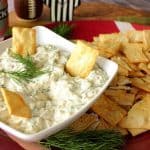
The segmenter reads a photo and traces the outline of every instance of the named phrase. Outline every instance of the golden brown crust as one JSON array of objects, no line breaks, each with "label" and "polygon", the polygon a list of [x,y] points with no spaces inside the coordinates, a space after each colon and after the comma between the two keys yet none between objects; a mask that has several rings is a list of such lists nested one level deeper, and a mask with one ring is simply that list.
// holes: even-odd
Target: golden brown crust
[{"label": "golden brown crust", "polygon": [[7,90],[3,88],[0,89],[5,102],[8,109],[10,115],[13,115],[26,118],[31,118],[31,111],[29,107],[24,101],[22,97],[18,94],[17,94],[14,92]]},{"label": "golden brown crust", "polygon": [[23,56],[31,55],[35,53],[36,53],[36,33],[35,29],[30,28],[14,27],[13,26],[12,33],[12,51],[15,53],[19,54]]},{"label": "golden brown crust", "polygon": [[96,113],[102,118],[107,121],[107,122],[113,126],[116,126],[119,121],[125,117],[126,113],[127,113],[125,109],[121,108],[118,104],[112,101],[107,97],[103,95],[93,104],[92,109],[92,110]]},{"label": "golden brown crust", "polygon": [[69,74],[73,76],[81,76],[79,77],[83,78],[87,77],[89,73],[90,73],[94,66],[96,62],[96,60],[99,54],[98,51],[90,47],[87,42],[79,41],[77,42],[77,46],[76,48],[72,53],[69,59],[66,64],[66,69]]}]

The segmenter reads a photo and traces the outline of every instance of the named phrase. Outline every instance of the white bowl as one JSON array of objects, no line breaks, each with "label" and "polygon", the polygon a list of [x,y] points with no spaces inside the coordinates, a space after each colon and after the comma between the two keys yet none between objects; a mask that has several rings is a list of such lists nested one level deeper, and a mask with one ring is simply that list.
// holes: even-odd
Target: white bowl
[{"label": "white bowl", "polygon": [[[7,132],[8,133],[13,135],[23,140],[32,142],[34,141],[38,141],[43,139],[63,129],[73,122],[75,120],[80,117],[83,113],[85,113],[96,100],[104,91],[112,80],[116,73],[118,69],[118,65],[114,62],[104,58],[100,57],[98,57],[97,62],[102,69],[107,73],[109,79],[106,82],[101,88],[100,90],[90,102],[83,107],[75,114],[63,122],[51,127],[44,129],[41,131],[37,133],[33,134],[26,134],[16,130],[17,129],[14,129],[8,125],[2,122],[0,122],[0,128]],[[35,28],[37,33],[37,44],[50,44],[54,45],[62,50],[65,50],[71,52],[74,48],[75,46],[76,45],[71,42],[61,37],[50,30],[44,27],[40,26],[37,26],[33,28]],[[9,39],[0,43],[0,54],[7,48],[11,46],[11,39]]]}]

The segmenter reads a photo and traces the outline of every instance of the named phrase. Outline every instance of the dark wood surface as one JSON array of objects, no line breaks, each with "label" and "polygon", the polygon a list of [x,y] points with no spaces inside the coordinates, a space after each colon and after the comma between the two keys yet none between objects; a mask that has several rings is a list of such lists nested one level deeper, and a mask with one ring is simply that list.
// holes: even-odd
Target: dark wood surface
[{"label": "dark wood surface", "polygon": [[[139,10],[138,10],[131,8],[124,7],[116,4],[111,4],[99,2],[82,2],[80,6],[75,9],[74,13],[73,20],[87,20],[92,19],[111,20],[115,20],[120,16],[131,16],[146,17],[150,17],[150,13]],[[37,20],[32,22],[29,22],[21,20],[17,17],[15,12],[13,11],[9,13],[9,25],[12,26],[24,26],[31,27],[37,25],[47,24],[51,22],[50,19],[50,10],[48,7],[44,6],[43,13],[41,17]]]}]

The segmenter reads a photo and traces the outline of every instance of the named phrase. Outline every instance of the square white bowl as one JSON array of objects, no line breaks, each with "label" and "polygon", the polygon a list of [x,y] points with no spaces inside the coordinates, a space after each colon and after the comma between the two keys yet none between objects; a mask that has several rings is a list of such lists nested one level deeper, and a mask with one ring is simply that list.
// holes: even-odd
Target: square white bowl
[{"label": "square white bowl", "polygon": [[[114,62],[109,60],[102,57],[98,57],[97,62],[100,67],[106,72],[108,76],[108,80],[106,82],[101,88],[97,95],[91,99],[89,103],[84,106],[75,114],[63,122],[51,127],[44,129],[41,131],[34,134],[26,134],[17,130],[2,122],[0,122],[0,128],[4,130],[4,131],[17,137],[23,140],[32,142],[34,141],[38,141],[43,139],[63,129],[66,127],[78,118],[87,111],[90,107],[96,100],[104,91],[108,86],[117,72],[118,68],[118,65]],[[61,37],[55,33],[48,29],[42,26],[37,26],[33,28],[36,29],[37,37],[37,45],[46,44],[51,44],[57,47],[61,50],[69,51],[70,53],[74,48],[75,46],[76,45],[71,42]],[[11,47],[11,38],[9,39],[4,41],[0,43],[0,55],[6,48]]]}]

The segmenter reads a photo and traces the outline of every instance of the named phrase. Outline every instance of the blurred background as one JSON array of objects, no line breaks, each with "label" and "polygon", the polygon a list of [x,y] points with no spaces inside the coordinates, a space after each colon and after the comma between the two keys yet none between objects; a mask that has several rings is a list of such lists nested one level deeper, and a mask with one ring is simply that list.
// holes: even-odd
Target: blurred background
[{"label": "blurred background", "polygon": [[[146,11],[150,11],[150,0],[81,0],[81,2],[101,2],[110,3],[117,4],[121,5],[125,7],[130,7],[136,9],[138,9]],[[9,6],[9,10],[12,10],[13,8],[13,0],[8,0]]]},{"label": "blurred background", "polygon": [[113,3],[125,6],[126,7],[131,7],[136,9],[140,9],[146,11],[150,11],[150,0],[81,0],[84,2],[102,2],[109,3]]},{"label": "blurred background", "polygon": [[[150,23],[150,0],[81,0],[81,4],[78,7],[74,8],[72,21],[73,20],[93,20],[97,19],[102,20],[116,20],[130,22],[136,23],[149,25]],[[16,16],[14,9],[13,0],[8,0],[9,18],[9,26],[19,25],[20,26],[27,26],[29,27],[41,24],[46,24],[50,22],[51,22],[51,10],[48,6],[44,5],[43,12],[41,16],[38,20],[38,21],[30,23],[25,22],[21,22]]]}]

